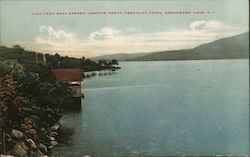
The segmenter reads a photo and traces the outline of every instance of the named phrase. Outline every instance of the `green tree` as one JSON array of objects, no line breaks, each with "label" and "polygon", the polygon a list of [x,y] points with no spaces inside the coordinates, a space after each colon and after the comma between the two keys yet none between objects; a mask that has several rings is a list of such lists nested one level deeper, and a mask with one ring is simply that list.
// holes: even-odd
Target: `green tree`
[{"label": "green tree", "polygon": [[15,51],[18,55],[22,55],[24,52],[24,48],[19,45],[17,45],[13,46],[13,47]]},{"label": "green tree", "polygon": [[119,65],[118,61],[116,59],[112,59],[111,61],[112,65]]},{"label": "green tree", "polygon": [[[51,70],[48,66],[44,66],[39,64],[29,65],[25,65],[25,68],[20,64],[15,61],[11,60],[1,60],[0,65],[0,105],[2,113],[1,121],[3,122],[2,127],[3,125],[4,130],[8,136],[12,136],[11,130],[14,129],[21,131],[25,135],[23,136],[31,138],[36,142],[47,144],[49,140],[46,135],[50,129],[49,128],[54,124],[58,122],[61,116],[62,110],[63,105],[69,105],[72,99],[73,93],[68,84],[64,82],[57,81],[52,74]],[[8,150],[11,150],[15,144],[15,141],[11,140],[8,146]],[[26,119],[32,120],[32,129],[24,123],[28,120]]]}]

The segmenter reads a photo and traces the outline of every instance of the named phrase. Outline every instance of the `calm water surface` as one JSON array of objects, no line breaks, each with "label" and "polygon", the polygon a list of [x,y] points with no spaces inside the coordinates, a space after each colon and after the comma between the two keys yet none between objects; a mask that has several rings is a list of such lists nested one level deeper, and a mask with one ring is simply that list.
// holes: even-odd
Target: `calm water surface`
[{"label": "calm water surface", "polygon": [[89,79],[83,81],[83,89],[85,97],[82,103],[82,108],[81,112],[75,113],[71,113],[64,115],[61,121],[63,125],[74,129],[73,144],[68,146],[59,147],[53,150],[53,154],[59,154],[67,156],[81,156],[86,154],[95,156],[148,155],[211,155],[220,154],[243,155],[249,154],[249,85],[248,60],[210,60],[208,61],[179,61],[157,62],[123,62],[119,65],[123,68],[114,75],[104,76],[99,76]]}]

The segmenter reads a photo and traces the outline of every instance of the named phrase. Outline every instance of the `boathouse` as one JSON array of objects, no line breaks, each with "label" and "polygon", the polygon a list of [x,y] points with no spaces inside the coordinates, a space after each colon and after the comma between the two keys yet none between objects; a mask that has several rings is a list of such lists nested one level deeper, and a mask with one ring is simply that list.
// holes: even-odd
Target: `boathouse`
[{"label": "boathouse", "polygon": [[75,106],[76,108],[81,107],[81,99],[85,97],[81,91],[81,83],[83,79],[83,74],[82,69],[78,68],[68,68],[66,69],[52,69],[52,72],[55,77],[59,80],[67,82],[70,86],[74,92],[74,100],[75,98],[74,106],[70,106],[73,107]]}]

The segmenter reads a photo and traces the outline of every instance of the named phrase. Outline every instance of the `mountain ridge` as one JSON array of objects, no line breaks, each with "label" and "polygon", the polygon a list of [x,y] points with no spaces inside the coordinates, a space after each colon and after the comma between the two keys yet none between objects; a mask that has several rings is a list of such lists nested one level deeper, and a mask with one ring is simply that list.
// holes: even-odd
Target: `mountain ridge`
[{"label": "mountain ridge", "polygon": [[140,53],[130,54],[124,53],[121,53],[117,54],[111,54],[105,55],[94,57],[91,58],[91,59],[96,61],[99,60],[108,60],[115,59],[119,61],[122,61],[132,59],[136,57],[138,57],[149,54],[150,53]]},{"label": "mountain ridge", "polygon": [[106,55],[93,58],[91,58],[95,60],[106,59],[116,59],[120,61],[153,61],[176,60],[196,60],[219,59],[240,59],[249,58],[249,32],[246,32],[233,36],[219,39],[208,43],[202,44],[194,48],[190,49],[173,50],[165,51],[143,53],[129,54],[123,54],[125,53],[118,54]]}]

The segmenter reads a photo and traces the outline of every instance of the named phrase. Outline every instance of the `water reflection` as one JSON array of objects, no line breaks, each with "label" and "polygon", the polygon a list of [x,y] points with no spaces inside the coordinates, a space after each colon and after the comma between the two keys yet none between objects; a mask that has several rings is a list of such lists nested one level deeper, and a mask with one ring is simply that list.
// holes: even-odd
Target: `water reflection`
[{"label": "water reflection", "polygon": [[117,71],[115,70],[103,70],[99,71],[94,71],[88,72],[84,72],[84,79],[88,79],[96,76],[100,76],[113,75],[117,73]]}]

